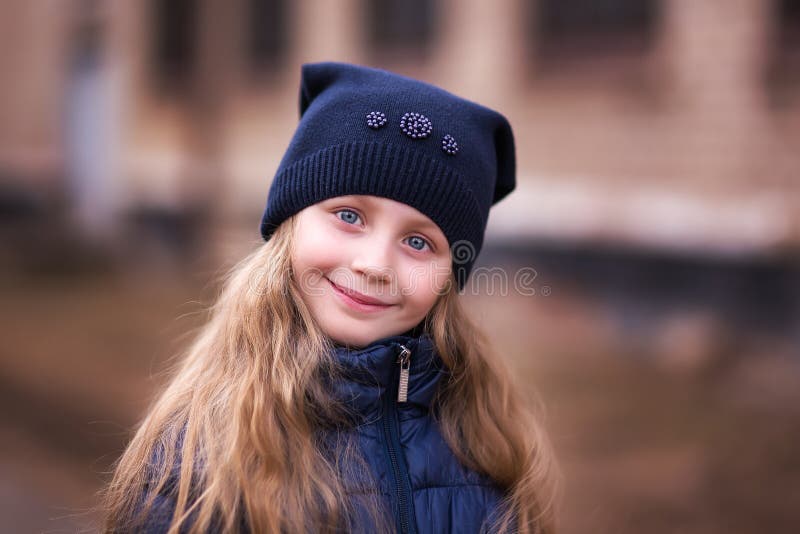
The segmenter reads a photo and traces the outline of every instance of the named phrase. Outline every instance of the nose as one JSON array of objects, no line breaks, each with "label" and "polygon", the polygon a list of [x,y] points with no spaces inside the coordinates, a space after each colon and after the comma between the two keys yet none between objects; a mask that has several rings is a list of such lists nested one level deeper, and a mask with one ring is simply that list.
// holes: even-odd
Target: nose
[{"label": "nose", "polygon": [[391,245],[386,238],[380,237],[375,238],[363,241],[359,246],[351,262],[351,267],[354,273],[363,275],[368,283],[384,284],[392,281],[395,273],[393,267]]}]

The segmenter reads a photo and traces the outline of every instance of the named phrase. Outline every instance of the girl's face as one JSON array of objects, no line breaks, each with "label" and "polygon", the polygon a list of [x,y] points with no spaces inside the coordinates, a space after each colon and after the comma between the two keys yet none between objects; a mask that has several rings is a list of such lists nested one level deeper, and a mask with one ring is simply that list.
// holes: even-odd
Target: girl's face
[{"label": "girl's face", "polygon": [[433,221],[413,207],[387,198],[367,195],[351,195],[331,198],[310,206],[299,212],[294,236],[291,263],[303,300],[325,333],[340,344],[361,348],[380,338],[400,334],[416,326],[428,313],[445,287],[451,271],[450,251],[446,237]]}]

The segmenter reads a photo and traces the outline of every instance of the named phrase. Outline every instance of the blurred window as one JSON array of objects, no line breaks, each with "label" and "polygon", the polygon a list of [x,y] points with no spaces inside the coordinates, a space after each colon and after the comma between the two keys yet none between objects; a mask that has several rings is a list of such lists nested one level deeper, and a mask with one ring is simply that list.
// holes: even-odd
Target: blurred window
[{"label": "blurred window", "polygon": [[289,26],[287,22],[288,4],[287,0],[248,0],[247,6],[249,10],[246,17],[246,49],[249,63],[254,73],[260,74],[276,69],[285,57],[288,43],[288,30]]},{"label": "blurred window", "polygon": [[790,48],[794,50],[800,49],[800,0],[778,0],[777,5],[778,25],[779,29],[778,36],[780,46]]},{"label": "blurred window", "polygon": [[574,58],[581,59],[596,57],[600,55],[640,53],[648,50],[654,38],[659,16],[660,3],[656,0],[533,0],[529,12],[531,44],[537,59],[537,64],[549,64]]},{"label": "blurred window", "polygon": [[794,101],[800,100],[797,95],[797,88],[800,83],[800,0],[773,0],[774,33],[773,52],[767,73],[771,91],[772,105],[782,106]]},{"label": "blurred window", "polygon": [[153,0],[149,3],[152,31],[151,37],[152,63],[154,68],[156,80],[161,89],[183,89],[190,81],[196,63],[198,6],[196,0]]},{"label": "blurred window", "polygon": [[366,34],[368,41],[368,49],[370,53],[382,59],[401,59],[410,56],[418,59],[427,55],[433,43],[436,19],[436,0],[366,0]]}]

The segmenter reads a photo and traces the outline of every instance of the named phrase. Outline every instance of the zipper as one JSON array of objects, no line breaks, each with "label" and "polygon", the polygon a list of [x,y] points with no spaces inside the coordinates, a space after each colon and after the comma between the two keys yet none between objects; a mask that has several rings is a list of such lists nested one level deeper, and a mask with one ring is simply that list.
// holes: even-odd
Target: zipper
[{"label": "zipper", "polygon": [[400,452],[399,423],[397,412],[397,403],[407,401],[407,390],[409,375],[411,352],[405,345],[398,345],[401,349],[396,362],[399,366],[399,378],[396,383],[393,379],[392,384],[397,384],[397,394],[396,401],[393,400],[394,392],[387,392],[384,403],[383,416],[383,424],[388,454],[397,492],[399,512],[399,532],[403,534],[415,534],[415,526],[412,521],[413,513],[413,504],[411,500],[411,493],[409,477],[405,462]]},{"label": "zipper", "polygon": [[398,386],[398,402],[407,402],[407,395],[409,375],[410,361],[411,351],[403,345],[400,345],[401,351],[397,361],[400,365],[400,376]]}]

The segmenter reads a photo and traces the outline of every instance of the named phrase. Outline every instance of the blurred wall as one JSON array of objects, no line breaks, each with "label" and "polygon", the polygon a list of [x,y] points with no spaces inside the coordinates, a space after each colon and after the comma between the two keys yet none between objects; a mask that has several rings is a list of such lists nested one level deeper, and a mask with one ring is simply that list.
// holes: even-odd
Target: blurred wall
[{"label": "blurred wall", "polygon": [[[793,0],[610,0],[594,1],[520,0],[308,1],[254,0],[106,1],[35,2],[8,0],[1,7],[0,72],[5,80],[0,95],[0,165],[5,181],[14,180],[24,187],[65,193],[75,210],[107,213],[106,218],[77,217],[82,227],[108,226],[124,214],[141,209],[180,213],[202,206],[221,221],[254,220],[263,206],[269,182],[296,124],[299,65],[306,61],[343,60],[383,67],[422,78],[498,109],[510,118],[517,137],[520,192],[493,211],[490,233],[576,240],[608,240],[706,253],[783,254],[799,241],[800,94],[800,9]],[[70,116],[98,123],[85,143],[108,156],[101,168],[85,169],[71,131]],[[94,83],[81,98],[74,95],[87,55],[92,56]],[[105,179],[80,179],[93,174]]]}]

